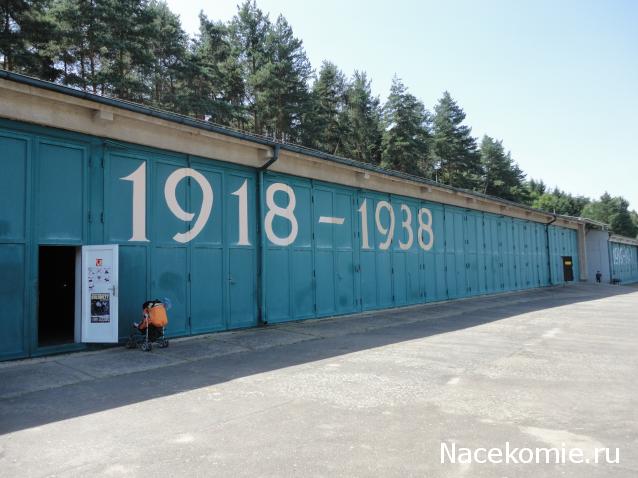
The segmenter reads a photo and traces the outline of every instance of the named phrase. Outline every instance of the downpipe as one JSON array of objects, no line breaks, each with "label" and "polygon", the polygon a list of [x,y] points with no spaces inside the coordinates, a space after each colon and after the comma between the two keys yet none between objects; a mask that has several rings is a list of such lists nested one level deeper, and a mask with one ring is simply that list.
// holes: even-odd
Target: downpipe
[{"label": "downpipe", "polygon": [[266,301],[265,287],[266,283],[266,249],[265,245],[266,238],[263,223],[263,209],[265,202],[264,177],[264,172],[279,159],[280,144],[273,144],[272,156],[264,165],[259,168],[258,173],[257,197],[258,229],[259,242],[258,246],[259,252],[258,260],[259,282],[259,300],[258,321],[260,325],[266,325],[268,321],[265,313]]},{"label": "downpipe", "polygon": [[548,259],[548,271],[549,285],[554,285],[552,277],[551,260],[551,254],[549,236],[549,226],[554,223],[557,219],[557,215],[554,213],[552,213],[553,217],[549,222],[545,224],[546,240],[546,244]]}]

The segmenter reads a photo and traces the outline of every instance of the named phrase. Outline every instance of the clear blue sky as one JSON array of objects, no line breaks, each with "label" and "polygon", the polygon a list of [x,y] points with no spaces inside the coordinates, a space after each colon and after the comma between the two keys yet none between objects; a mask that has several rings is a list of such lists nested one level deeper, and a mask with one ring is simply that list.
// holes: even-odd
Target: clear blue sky
[{"label": "clear blue sky", "polygon": [[[638,128],[636,118],[638,110],[638,1],[603,0],[597,1],[428,1],[258,0],[258,6],[273,19],[283,13],[301,40],[315,69],[327,58],[349,75],[356,69],[366,71],[373,80],[373,90],[384,100],[394,74],[398,75],[413,93],[431,110],[443,90],[448,90],[464,109],[475,136],[486,134],[504,140],[504,144],[529,177],[542,179],[551,186],[557,185],[568,192],[598,197],[606,190],[615,195],[623,195],[638,210]],[[209,18],[227,21],[236,13],[238,1],[215,0],[210,2],[187,0],[168,0],[169,7],[180,16],[185,30],[192,34],[198,31],[198,12],[202,9]]]}]

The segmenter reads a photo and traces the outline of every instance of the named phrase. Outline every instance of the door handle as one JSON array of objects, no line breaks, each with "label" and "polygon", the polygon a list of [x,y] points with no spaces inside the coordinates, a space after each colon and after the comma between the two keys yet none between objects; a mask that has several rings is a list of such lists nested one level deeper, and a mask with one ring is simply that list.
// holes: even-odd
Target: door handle
[{"label": "door handle", "polygon": [[114,298],[115,297],[117,296],[117,287],[114,283],[110,288],[110,289]]}]

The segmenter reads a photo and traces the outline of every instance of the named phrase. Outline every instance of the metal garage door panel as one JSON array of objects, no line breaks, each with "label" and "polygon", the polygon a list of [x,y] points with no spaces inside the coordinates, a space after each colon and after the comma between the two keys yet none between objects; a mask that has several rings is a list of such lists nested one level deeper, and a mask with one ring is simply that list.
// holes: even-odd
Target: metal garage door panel
[{"label": "metal garage door panel", "polygon": [[335,314],[336,310],[335,297],[335,252],[331,249],[317,249],[315,253],[316,269],[316,279],[317,315],[324,316]]},{"label": "metal garage door panel", "polygon": [[0,168],[2,172],[0,176],[0,242],[8,242],[8,244],[0,244],[0,262],[2,266],[0,276],[0,359],[24,357],[28,352],[26,332],[26,324],[28,320],[28,310],[25,303],[26,245],[27,211],[27,176],[30,148],[29,142],[24,138],[11,137],[2,135],[0,139]]},{"label": "metal garage door panel", "polygon": [[[180,168],[186,167],[186,162],[180,163],[157,161],[153,161],[152,187],[152,200],[148,208],[152,215],[152,227],[148,237],[156,244],[164,244],[185,247],[173,238],[179,233],[186,233],[189,229],[189,223],[177,217],[168,207],[165,192],[165,186],[168,178]],[[179,207],[185,211],[191,211],[189,202],[188,191],[188,182],[185,178],[176,183],[175,194],[175,198]]]},{"label": "metal garage door panel", "polygon": [[[270,175],[265,182],[266,192],[271,188],[275,191],[273,199],[276,206],[292,213],[297,228],[293,228],[293,222],[281,214],[272,214],[271,233],[277,238],[294,241],[285,245],[278,245],[266,238],[266,258],[265,256],[267,318],[268,322],[280,322],[311,317],[315,315],[315,300],[312,228],[313,212],[311,206],[311,191],[310,182],[296,178]],[[289,187],[294,195],[294,210],[292,210],[291,198],[285,191]],[[283,184],[282,190],[276,190],[276,183]],[[264,215],[268,214],[269,209],[266,204]],[[266,226],[268,232],[268,222]]]},{"label": "metal garage door panel", "polygon": [[317,220],[314,222],[316,291],[317,315],[322,316],[330,315],[336,313],[335,294],[335,256],[334,252],[335,242],[335,229],[344,226],[330,222],[337,214],[334,203],[334,191],[320,187],[315,187],[313,191],[314,203],[314,216]]},{"label": "metal garage door panel", "polygon": [[27,317],[25,303],[25,246],[21,244],[0,244],[0,264],[2,264],[2,272],[0,276],[0,357],[5,358],[15,358],[26,355],[27,351],[25,336],[25,321]]},{"label": "metal garage door panel", "polygon": [[498,264],[501,271],[500,276],[501,281],[500,290],[510,290],[509,277],[509,261],[510,255],[508,251],[509,246],[508,235],[508,226],[506,221],[502,216],[497,218],[498,248]]},{"label": "metal garage door panel", "polygon": [[516,290],[516,285],[515,253],[514,244],[513,229],[512,220],[509,218],[502,218],[501,221],[502,226],[504,258],[503,262],[504,280],[504,290]]},{"label": "metal garage door panel", "polygon": [[37,229],[40,242],[66,242],[79,243],[83,242],[86,213],[87,195],[85,189],[85,180],[88,164],[86,149],[75,145],[60,143],[40,142],[38,149],[38,182],[36,198],[38,202],[37,215]]},{"label": "metal garage door panel", "polygon": [[[206,182],[213,194],[212,199],[212,208],[203,228],[188,244],[192,246],[221,248],[228,239],[229,235],[225,230],[225,223],[235,231],[239,222],[237,215],[237,200],[229,194],[235,190],[232,186],[239,186],[236,181],[232,181],[233,178],[226,178],[222,169],[205,168],[198,164],[193,166],[194,170],[205,178],[204,186],[207,190]],[[204,203],[204,191],[196,179],[190,178],[190,194],[188,211],[195,214],[191,223],[191,228],[203,212],[207,212],[202,210]],[[189,181],[183,180],[179,185],[188,185]],[[231,204],[235,207],[231,210],[227,210]],[[229,236],[236,240],[236,235]]]},{"label": "metal garage door panel", "polygon": [[[446,270],[446,243],[444,210],[441,205],[430,203],[422,203],[421,206],[427,208],[432,213],[432,221],[431,226],[433,234],[432,247],[427,251],[422,251],[422,255],[425,268],[424,272],[425,284],[426,301],[435,301],[447,299]],[[424,234],[423,241],[427,244],[430,239],[427,234]]]},{"label": "metal garage door panel", "polygon": [[[374,233],[374,242],[371,243],[375,249],[376,253],[376,264],[377,290],[378,306],[382,308],[392,307],[394,302],[393,297],[392,251],[392,244],[386,249],[382,249],[381,245],[387,242],[387,235],[381,234],[375,220],[370,226]],[[380,224],[385,228],[389,228],[390,224],[390,212],[385,208],[381,208],[379,216]],[[382,199],[376,198],[372,201],[373,209],[375,212],[380,200],[389,202],[390,198],[384,195]],[[395,221],[397,216],[396,211],[394,211]]]},{"label": "metal garage door panel", "polygon": [[336,251],[336,274],[337,278],[336,285],[337,303],[336,305],[338,314],[344,314],[356,311],[354,283],[354,265],[352,253],[348,251]]},{"label": "metal garage door panel", "polygon": [[477,228],[478,242],[479,240],[478,249],[479,256],[478,259],[479,283],[479,290],[481,294],[487,293],[487,263],[489,259],[487,255],[487,245],[485,241],[486,225],[484,217],[484,213],[478,213]]},{"label": "metal garage door panel", "polygon": [[301,249],[295,251],[292,258],[293,274],[293,301],[294,319],[312,318],[315,314],[313,269],[313,262],[312,251],[309,249],[305,250]]},{"label": "metal garage door panel", "polygon": [[3,154],[0,158],[0,168],[2,172],[0,176],[0,241],[24,241],[26,232],[27,176],[27,166],[29,150],[29,144],[26,139],[4,136],[0,136],[0,150]]},{"label": "metal garage door panel", "polygon": [[[169,325],[167,330],[170,335],[185,335],[190,333],[189,318],[188,278],[189,268],[188,245],[177,242],[174,238],[178,233],[186,233],[190,227],[188,223],[180,219],[169,209],[165,192],[165,185],[170,175],[181,168],[186,167],[186,161],[172,161],[156,160],[151,163],[153,168],[151,187],[152,195],[152,201],[149,207],[152,217],[149,237],[153,242],[151,258],[151,298],[169,298],[172,304],[169,314]],[[186,211],[190,211],[188,188],[188,182],[185,178],[176,183],[175,194],[175,199],[180,208]]]},{"label": "metal garage door panel", "polygon": [[130,325],[133,320],[139,321],[142,313],[141,306],[148,299],[149,287],[147,276],[148,278],[147,260],[149,248],[145,245],[133,244],[124,244],[119,246],[119,285],[118,289],[119,295],[118,303],[119,313],[119,326],[118,333],[121,338],[127,337],[130,333]]},{"label": "metal garage door panel", "polygon": [[202,333],[226,329],[223,298],[224,291],[223,276],[223,250],[219,248],[195,247],[191,249],[191,333]]},{"label": "metal garage door panel", "polygon": [[400,252],[394,254],[392,263],[393,271],[393,278],[394,282],[393,286],[394,290],[394,306],[403,306],[408,303],[407,288],[408,288],[407,277],[407,271],[406,262],[407,254]]},{"label": "metal garage door panel", "polygon": [[229,250],[229,275],[228,279],[229,295],[229,315],[227,327],[231,329],[237,328],[248,327],[257,325],[257,321],[256,302],[257,298],[256,287],[256,260],[255,251],[250,248],[245,248],[231,247]]},{"label": "metal garage door panel", "polygon": [[[394,285],[395,305],[415,304],[424,301],[424,294],[422,290],[425,286],[421,277],[420,258],[422,250],[417,237],[419,226],[419,217],[420,204],[407,198],[392,197],[393,206],[397,216],[395,227],[395,238],[393,244]],[[427,221],[428,217],[424,216],[423,220]]]},{"label": "metal garage door panel", "polygon": [[267,261],[265,282],[266,290],[266,318],[269,323],[274,323],[292,320],[290,302],[290,266],[289,251],[285,248],[270,248],[267,252]]},{"label": "metal garage door panel", "polygon": [[485,264],[486,292],[489,294],[493,294],[500,286],[501,282],[499,276],[500,272],[500,268],[498,265],[498,237],[497,233],[496,220],[492,214],[484,214],[485,228]]},{"label": "metal garage door panel", "polygon": [[454,215],[454,242],[456,269],[456,285],[457,297],[463,297],[467,296],[467,264],[468,264],[465,252],[465,214],[461,209],[455,211]]},{"label": "metal garage door panel", "polygon": [[151,270],[151,292],[152,298],[159,298],[170,297],[172,306],[169,312],[169,324],[166,332],[171,335],[187,335],[190,331],[188,321],[187,276],[188,272],[187,261],[187,249],[183,247],[160,246],[153,248]]},{"label": "metal garage door panel", "polygon": [[455,226],[454,213],[452,207],[444,206],[445,226],[445,231],[444,235],[445,247],[445,264],[447,293],[447,298],[451,299],[458,298],[459,294],[457,290],[456,259],[456,244],[454,239],[455,235]]},{"label": "metal garage door panel", "polygon": [[[225,265],[223,244],[224,236],[224,203],[228,200],[224,190],[224,178],[222,170],[205,168],[200,165],[195,165],[194,169],[204,177],[212,192],[212,208],[209,216],[203,228],[188,244],[190,251],[190,319],[191,333],[201,333],[222,330],[227,327],[224,299],[228,285],[227,274]],[[189,191],[189,211],[196,214],[190,226],[204,213],[204,188],[208,189],[205,182],[201,186],[199,182],[191,177]],[[181,181],[188,185],[188,180]]]},{"label": "metal garage door panel", "polygon": [[228,309],[227,327],[232,329],[257,325],[257,233],[257,212],[255,206],[255,180],[254,175],[237,171],[225,171],[226,192],[225,197],[225,229],[224,245],[228,256],[226,281],[228,293]]},{"label": "metal garage door panel", "polygon": [[314,262],[313,257],[312,242],[313,225],[312,194],[310,182],[296,180],[290,182],[296,197],[295,215],[298,223],[298,233],[294,243],[290,246],[292,255],[292,275],[293,311],[295,320],[315,316]]},{"label": "metal garage door panel", "polygon": [[363,310],[368,310],[378,308],[377,289],[376,253],[373,251],[366,251],[362,250],[360,253],[361,275],[361,292],[362,306]]},{"label": "metal garage door panel", "polygon": [[406,256],[407,291],[407,304],[414,304],[424,302],[424,286],[421,282],[420,259],[420,255],[417,251],[413,252],[411,251]]},{"label": "metal garage door panel", "polygon": [[336,210],[340,216],[344,218],[343,224],[335,228],[336,268],[336,280],[335,285],[337,297],[336,302],[337,312],[342,314],[345,313],[354,312],[357,308],[355,302],[355,271],[354,256],[355,252],[354,243],[354,223],[353,219],[354,211],[354,191],[337,190],[335,194],[335,200]]},{"label": "metal garage door panel", "polygon": [[465,240],[464,248],[466,256],[466,291],[467,295],[476,295],[480,293],[480,289],[478,265],[478,249],[479,241],[477,231],[477,217],[475,212],[468,211],[465,216],[464,238]]},{"label": "metal garage door panel", "polygon": [[382,308],[388,308],[393,306],[392,261],[390,252],[377,252],[376,257],[377,287],[378,306]]},{"label": "metal garage door panel", "polygon": [[[134,198],[134,192],[138,187],[138,196],[140,192],[146,193],[137,198],[145,205],[146,213],[149,208],[148,191],[147,186],[150,169],[145,159],[131,155],[124,154],[118,151],[107,150],[105,154],[105,190],[104,194],[105,200],[105,235],[108,242],[117,243],[130,243],[134,235],[133,226],[133,213],[135,209]],[[128,179],[134,172],[143,173],[139,178],[137,183]],[[147,216],[140,218],[144,227],[145,234],[147,239],[152,239],[146,230]],[[166,207],[162,197],[162,202],[157,205],[160,207]],[[124,305],[120,301],[120,307]],[[144,187],[140,190],[140,185]]]}]

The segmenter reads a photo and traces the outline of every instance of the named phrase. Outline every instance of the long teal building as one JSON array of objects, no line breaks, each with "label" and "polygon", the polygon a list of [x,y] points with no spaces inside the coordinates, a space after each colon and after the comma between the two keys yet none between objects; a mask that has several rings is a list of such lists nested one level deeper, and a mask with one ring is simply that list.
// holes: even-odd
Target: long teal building
[{"label": "long teal building", "polygon": [[[78,257],[81,246],[96,244],[119,244],[119,337],[128,335],[130,322],[139,318],[141,303],[150,298],[169,298],[172,304],[168,334],[180,336],[396,307],[561,284],[586,279],[584,263],[584,223],[575,218],[559,217],[506,201],[445,186],[422,179],[255,136],[122,101],[105,98],[0,71],[0,360],[81,349],[77,334],[80,292]],[[635,250],[611,254],[620,258],[615,274],[637,278]]]}]

